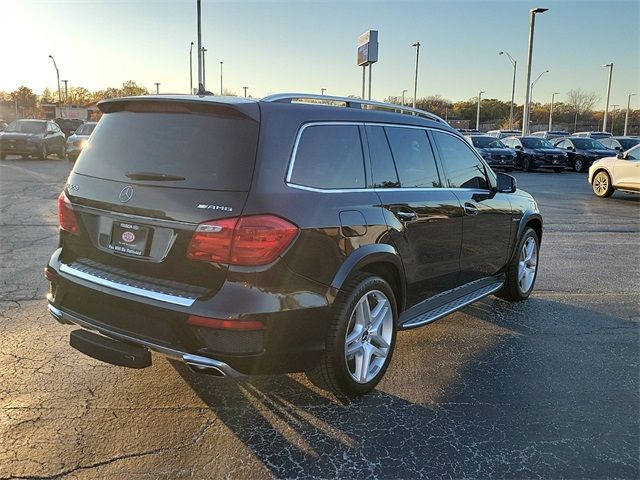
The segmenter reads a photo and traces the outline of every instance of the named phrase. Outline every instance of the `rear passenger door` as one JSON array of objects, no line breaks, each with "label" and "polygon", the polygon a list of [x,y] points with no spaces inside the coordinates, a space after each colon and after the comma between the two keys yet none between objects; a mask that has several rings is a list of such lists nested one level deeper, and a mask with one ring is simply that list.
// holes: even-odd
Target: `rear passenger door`
[{"label": "rear passenger door", "polygon": [[512,215],[511,205],[506,194],[491,192],[491,185],[495,180],[484,164],[471,148],[461,138],[445,132],[433,130],[432,134],[436,141],[445,176],[443,180],[460,202],[464,211],[462,246],[460,257],[461,283],[465,283],[495,274],[505,265],[508,257],[511,233]]},{"label": "rear passenger door", "polygon": [[441,176],[436,163],[434,151],[425,129],[406,127],[366,125],[366,130],[372,174],[372,184],[380,199],[387,223],[390,228],[388,241],[396,247],[402,259],[407,282],[407,309],[428,297],[457,286],[459,272],[459,256],[462,238],[462,208],[457,198],[450,190],[442,188]]}]

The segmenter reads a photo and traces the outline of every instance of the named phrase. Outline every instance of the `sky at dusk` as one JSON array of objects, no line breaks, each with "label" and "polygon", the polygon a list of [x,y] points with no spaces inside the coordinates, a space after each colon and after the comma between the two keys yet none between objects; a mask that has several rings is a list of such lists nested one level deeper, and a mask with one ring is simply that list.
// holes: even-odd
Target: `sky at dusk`
[{"label": "sky at dusk", "polygon": [[[560,92],[559,101],[573,87],[595,92],[601,97],[596,108],[603,108],[607,76],[606,63],[614,62],[611,102],[625,109],[628,93],[639,93],[640,24],[640,2],[636,1],[521,0],[503,1],[367,1],[323,1],[255,2],[202,0],[203,20],[203,44],[207,49],[207,89],[218,92],[220,83],[220,61],[224,61],[224,87],[241,95],[243,86],[249,86],[249,94],[258,97],[277,92],[315,92],[326,87],[328,95],[360,95],[361,71],[356,65],[356,45],[358,36],[367,29],[378,29],[380,45],[379,62],[373,66],[373,98],[380,100],[406,89],[412,92],[415,50],[409,46],[418,40],[422,45],[421,52],[418,97],[437,94],[454,101],[475,96],[478,90],[484,90],[483,98],[510,99],[512,68],[506,57],[497,53],[506,49],[518,62],[516,101],[523,102],[529,11],[532,7],[545,7],[551,10],[537,17],[532,78],[549,69],[535,86],[534,101],[549,102],[552,92]],[[69,85],[98,90],[130,79],[155,91],[154,82],[161,82],[160,92],[187,93],[189,89],[189,43],[196,40],[196,0],[81,0],[0,0],[0,14],[3,45],[0,56],[0,90],[11,91],[24,84],[39,93],[56,85],[55,71],[48,55],[54,55],[63,79],[69,79]],[[194,47],[194,79],[196,61]]]}]

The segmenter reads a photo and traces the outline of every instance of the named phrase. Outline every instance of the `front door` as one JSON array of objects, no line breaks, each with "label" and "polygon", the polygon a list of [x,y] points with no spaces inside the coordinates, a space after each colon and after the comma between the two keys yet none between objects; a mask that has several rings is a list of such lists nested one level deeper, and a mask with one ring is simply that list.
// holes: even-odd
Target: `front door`
[{"label": "front door", "polygon": [[614,166],[614,177],[613,182],[616,187],[631,189],[640,191],[640,146],[637,146],[627,152],[624,159],[617,159]]},{"label": "front door", "polygon": [[511,205],[506,195],[492,192],[491,185],[495,180],[492,173],[465,141],[449,133],[433,130],[432,134],[436,141],[444,171],[446,184],[459,200],[463,210],[463,234],[460,258],[461,284],[496,274],[507,262],[511,237],[512,221],[512,212]]}]

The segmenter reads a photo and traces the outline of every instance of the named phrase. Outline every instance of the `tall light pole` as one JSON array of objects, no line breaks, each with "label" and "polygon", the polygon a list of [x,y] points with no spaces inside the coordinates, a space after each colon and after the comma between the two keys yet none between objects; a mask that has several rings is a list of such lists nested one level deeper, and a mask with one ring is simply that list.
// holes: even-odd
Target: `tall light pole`
[{"label": "tall light pole", "polygon": [[514,99],[515,90],[516,76],[516,72],[517,62],[509,53],[505,51],[500,51],[499,55],[505,54],[508,58],[513,67],[512,93],[511,94],[510,114],[509,119],[509,129],[512,130],[513,128],[513,121]]},{"label": "tall light pole", "polygon": [[327,89],[325,88],[321,88],[321,95],[325,95],[324,94]]},{"label": "tall light pole", "polygon": [[405,106],[405,94],[408,90],[407,89],[403,89],[402,92],[402,106]]},{"label": "tall light pole", "polygon": [[194,43],[193,40],[190,44],[189,59],[190,79],[190,87],[189,94],[192,95],[193,93],[193,77],[192,52],[194,44]]},{"label": "tall light pole", "polygon": [[486,93],[484,91],[480,90],[478,93],[477,107],[476,124],[476,128],[479,132],[480,118],[480,111],[481,97],[482,93]]},{"label": "tall light pole", "polygon": [[628,99],[626,112],[625,119],[624,130],[623,135],[625,136],[627,135],[629,118],[630,106],[631,97],[637,95],[634,93],[628,95]]},{"label": "tall light pole", "polygon": [[620,106],[617,104],[613,104],[611,105],[612,109],[612,113],[611,130],[612,135],[614,131],[614,127],[616,108]]},{"label": "tall light pole", "polygon": [[244,97],[247,97],[247,92],[248,88],[249,87],[246,86],[242,87],[244,90]]},{"label": "tall light pole", "polygon": [[418,76],[419,54],[420,46],[421,46],[420,42],[416,42],[410,46],[415,47],[416,47],[416,57],[415,66],[414,81],[413,104],[413,108],[416,108],[416,102],[417,88]]},{"label": "tall light pole", "polygon": [[549,119],[549,123],[548,130],[551,131],[552,129],[553,110],[554,104],[555,95],[558,94],[558,95],[561,93],[557,92],[553,92],[555,93],[552,93],[552,97],[551,101]]},{"label": "tall light pole", "polygon": [[549,73],[549,70],[544,70],[532,83],[530,89],[530,103],[533,103],[533,90],[535,85],[545,73]]},{"label": "tall light pole", "polygon": [[531,72],[533,49],[533,45],[535,22],[535,15],[539,13],[543,13],[547,11],[547,8],[535,8],[530,10],[530,23],[529,30],[528,51],[526,73],[525,89],[526,89],[524,106],[522,130],[524,136],[529,134],[529,122],[530,106],[529,102],[530,96],[530,90]]},{"label": "tall light pole", "polygon": [[207,50],[207,49],[203,47],[202,46],[201,51],[202,71],[201,76],[202,74],[201,83],[204,89],[206,89],[206,77],[205,58],[205,54]]},{"label": "tall light pole", "polygon": [[223,61],[220,61],[220,94],[222,97],[223,93]]},{"label": "tall light pole", "polygon": [[604,113],[603,125],[602,132],[606,132],[608,113],[610,95],[612,78],[613,67],[613,63],[609,63],[601,66],[610,68],[609,69],[608,85],[607,88],[605,108]]},{"label": "tall light pole", "polygon": [[156,94],[159,94],[159,88],[160,82],[155,82],[154,84],[156,87]]},{"label": "tall light pole", "polygon": [[69,110],[68,93],[68,80],[62,80],[60,81],[64,83],[65,99],[65,113],[67,117],[68,115]]},{"label": "tall light pole", "polygon": [[57,66],[55,60],[52,55],[49,55],[49,58],[51,58],[55,68],[57,77],[58,97],[58,105],[59,113],[62,117],[61,98],[60,79],[59,75],[59,71]]},{"label": "tall light pole", "polygon": [[198,58],[198,93],[200,93],[201,88],[204,89],[203,81],[202,64],[203,57],[202,53],[201,34],[201,0],[197,0],[197,36]]}]

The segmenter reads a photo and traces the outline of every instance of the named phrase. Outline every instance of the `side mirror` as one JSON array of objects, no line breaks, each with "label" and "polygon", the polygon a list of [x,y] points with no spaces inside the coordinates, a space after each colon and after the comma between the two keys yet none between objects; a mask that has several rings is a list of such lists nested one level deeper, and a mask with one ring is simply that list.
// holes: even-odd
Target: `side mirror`
[{"label": "side mirror", "polygon": [[77,130],[71,130],[69,134],[70,135],[74,135],[76,131]]},{"label": "side mirror", "polygon": [[614,149],[620,152],[622,152],[622,147],[618,146],[617,146],[615,147],[614,148]]},{"label": "side mirror", "polygon": [[517,189],[517,180],[512,176],[501,172],[496,174],[497,176],[497,188],[498,192],[503,193],[515,193]]},{"label": "side mirror", "polygon": [[625,156],[623,152],[619,152],[616,157],[619,159],[625,159]]},{"label": "side mirror", "polygon": [[516,144],[515,149],[520,150],[524,149],[523,148],[522,146],[518,145],[517,146]]}]

